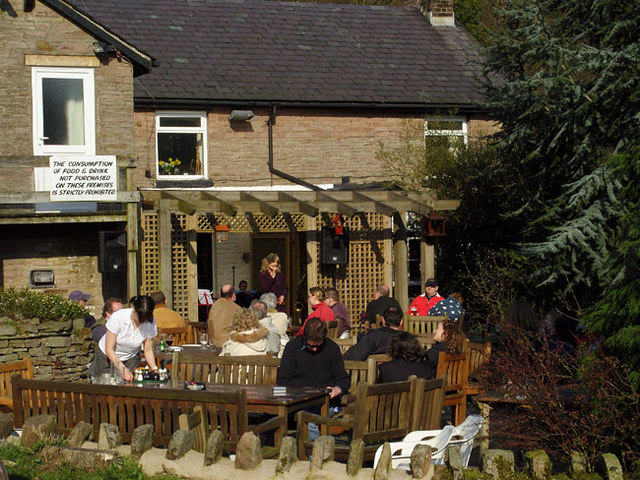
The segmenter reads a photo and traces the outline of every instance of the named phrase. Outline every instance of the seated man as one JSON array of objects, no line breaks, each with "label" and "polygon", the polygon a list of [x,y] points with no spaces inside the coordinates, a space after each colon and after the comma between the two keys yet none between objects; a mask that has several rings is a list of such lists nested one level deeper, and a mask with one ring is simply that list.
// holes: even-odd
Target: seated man
[{"label": "seated man", "polygon": [[311,318],[306,324],[303,336],[292,339],[285,348],[278,374],[277,381],[278,385],[289,386],[310,386],[330,389],[331,399],[347,392],[350,382],[349,376],[346,372],[342,355],[338,345],[327,337],[327,325],[318,318]]},{"label": "seated man", "polygon": [[327,288],[325,291],[325,303],[333,310],[336,320],[338,320],[338,329],[337,334],[338,338],[348,338],[351,326],[350,315],[345,305],[340,300],[338,291],[334,288]]},{"label": "seated man", "polygon": [[180,315],[175,311],[167,307],[167,300],[165,294],[161,291],[156,291],[149,295],[155,303],[153,314],[156,323],[156,327],[161,328],[172,328],[185,327],[186,324]]},{"label": "seated man", "polygon": [[215,346],[221,348],[228,339],[235,314],[243,309],[235,303],[236,295],[232,284],[224,284],[221,288],[220,293],[220,297],[213,305],[210,310],[207,325],[207,331],[209,339],[212,339]]},{"label": "seated man", "polygon": [[365,320],[370,324],[376,323],[376,316],[382,316],[384,311],[390,307],[394,307],[401,311],[399,303],[394,298],[390,297],[390,290],[388,286],[382,284],[377,286],[374,292],[374,300],[367,304],[365,315]]},{"label": "seated man", "polygon": [[383,326],[370,331],[359,340],[357,344],[351,347],[344,355],[344,360],[356,360],[361,361],[366,360],[369,355],[387,353],[391,340],[396,336],[402,332],[403,313],[400,308],[390,307],[383,312]]},{"label": "seated man", "polygon": [[434,278],[429,278],[425,284],[425,293],[420,295],[415,298],[408,309],[407,313],[411,315],[426,316],[431,308],[436,304],[445,299],[438,292],[438,281]]}]

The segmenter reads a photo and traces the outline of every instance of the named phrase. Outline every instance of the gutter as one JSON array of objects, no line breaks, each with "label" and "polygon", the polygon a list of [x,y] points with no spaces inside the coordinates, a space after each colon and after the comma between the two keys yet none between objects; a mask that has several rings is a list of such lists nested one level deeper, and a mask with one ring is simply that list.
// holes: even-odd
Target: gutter
[{"label": "gutter", "polygon": [[273,126],[276,120],[276,106],[272,106],[267,123],[268,127],[268,164],[270,173],[287,180],[302,186],[313,191],[323,191],[324,189],[316,185],[307,182],[282,171],[275,169],[273,165]]}]

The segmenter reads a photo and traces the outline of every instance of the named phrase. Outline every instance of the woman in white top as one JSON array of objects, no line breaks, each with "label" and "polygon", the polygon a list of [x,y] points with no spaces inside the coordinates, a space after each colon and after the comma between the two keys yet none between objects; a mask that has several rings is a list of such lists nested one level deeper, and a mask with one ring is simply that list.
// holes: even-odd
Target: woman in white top
[{"label": "woman in white top", "polygon": [[90,371],[91,376],[95,378],[102,373],[110,373],[112,364],[116,367],[124,380],[130,382],[133,378],[133,372],[138,365],[140,360],[139,352],[142,344],[147,365],[153,370],[158,370],[153,351],[153,338],[157,336],[157,330],[153,316],[154,302],[149,296],[138,296],[133,303],[133,308],[122,309],[113,313],[106,323],[106,333],[99,342]]}]

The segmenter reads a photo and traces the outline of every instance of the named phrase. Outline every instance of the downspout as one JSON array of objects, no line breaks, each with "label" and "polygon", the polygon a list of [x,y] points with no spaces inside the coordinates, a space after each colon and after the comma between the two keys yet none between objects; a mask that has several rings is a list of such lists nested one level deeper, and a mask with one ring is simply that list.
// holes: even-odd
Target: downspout
[{"label": "downspout", "polygon": [[273,106],[267,122],[268,126],[268,164],[270,173],[297,184],[314,191],[323,191],[323,189],[310,183],[274,168],[273,163],[273,125],[275,124],[276,114],[276,106]]}]

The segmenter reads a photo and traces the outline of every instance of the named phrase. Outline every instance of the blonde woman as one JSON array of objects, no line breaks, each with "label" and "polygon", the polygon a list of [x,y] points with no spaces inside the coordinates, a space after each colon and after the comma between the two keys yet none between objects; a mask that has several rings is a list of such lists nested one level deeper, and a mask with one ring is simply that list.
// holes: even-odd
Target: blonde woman
[{"label": "blonde woman", "polygon": [[277,298],[277,302],[276,309],[282,312],[286,312],[285,304],[288,293],[288,289],[285,277],[281,270],[280,261],[279,256],[275,253],[270,253],[263,259],[258,279],[262,293],[274,293]]},{"label": "blonde woman", "polygon": [[266,355],[268,350],[268,341],[269,331],[265,327],[261,325],[255,313],[247,309],[243,309],[234,315],[229,339],[223,344],[221,355],[239,356],[254,355]]}]

